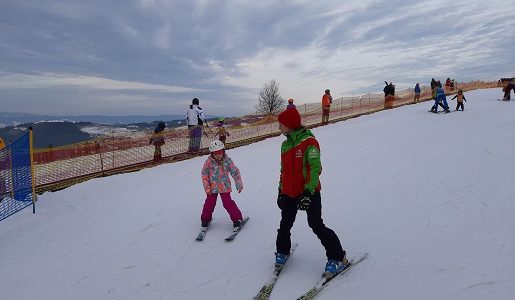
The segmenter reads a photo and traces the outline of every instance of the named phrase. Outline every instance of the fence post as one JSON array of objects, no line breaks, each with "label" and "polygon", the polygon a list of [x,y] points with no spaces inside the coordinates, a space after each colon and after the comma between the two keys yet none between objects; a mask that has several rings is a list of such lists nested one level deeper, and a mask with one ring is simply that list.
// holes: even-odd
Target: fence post
[{"label": "fence post", "polygon": [[112,168],[115,168],[115,156],[114,151],[115,153],[114,149],[115,151],[114,147],[115,149],[114,140],[114,130],[112,130]]},{"label": "fence post", "polygon": [[97,141],[96,140],[95,145],[96,149],[98,154],[99,154],[101,167],[101,172],[103,178],[104,176],[103,159],[102,156],[101,147],[99,142]]}]

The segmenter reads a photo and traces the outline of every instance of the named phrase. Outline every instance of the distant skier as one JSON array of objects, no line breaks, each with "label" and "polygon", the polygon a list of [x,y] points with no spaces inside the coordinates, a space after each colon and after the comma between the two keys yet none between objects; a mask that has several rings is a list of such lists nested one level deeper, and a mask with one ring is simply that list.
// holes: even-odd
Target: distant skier
[{"label": "distant skier", "polygon": [[207,126],[202,108],[199,107],[199,98],[193,98],[189,109],[186,113],[186,120],[190,133],[189,135],[190,139],[188,152],[198,152],[200,149],[202,136],[203,126],[205,123]]},{"label": "distant skier", "polygon": [[333,98],[332,97],[329,89],[326,89],[323,96],[322,97],[322,123],[323,125],[328,124],[330,115],[330,107],[332,103]]},{"label": "distant skier", "polygon": [[154,156],[153,158],[155,162],[156,162],[162,159],[162,151],[161,147],[165,144],[164,129],[167,125],[163,122],[159,122],[157,127],[154,129],[154,133],[152,135],[149,140],[149,144],[154,145],[155,149],[154,150]]},{"label": "distant skier", "polygon": [[385,95],[384,105],[384,109],[392,109],[393,107],[394,102],[395,98],[395,85],[391,82],[388,84],[385,80],[385,86],[383,90],[383,91]]},{"label": "distant skier", "polygon": [[445,92],[447,93],[451,92],[452,88],[452,84],[453,86],[451,79],[449,78],[447,78],[445,84]]},{"label": "distant skier", "polygon": [[510,101],[511,97],[511,90],[513,89],[515,93],[515,84],[512,83],[508,81],[505,81],[503,85],[503,90],[504,94],[503,99],[505,101]]},{"label": "distant skier", "polygon": [[439,105],[443,108],[446,113],[450,112],[446,98],[445,92],[442,87],[439,81],[436,87],[433,92],[434,92],[434,96],[433,97],[435,101],[435,102],[432,108],[431,107],[431,112],[436,113],[437,113],[438,108],[438,104]]},{"label": "distant skier", "polygon": [[218,122],[217,124],[217,128],[218,128],[216,133],[215,136],[218,136],[220,141],[225,144],[226,142],[226,138],[231,135],[229,133],[227,130],[227,126],[225,124],[225,118],[221,117],[220,117]]},{"label": "distant skier", "polygon": [[460,89],[459,89],[457,94],[450,100],[457,99],[457,105],[455,110],[458,111],[461,106],[461,110],[464,111],[464,106],[463,101],[467,102],[466,101],[466,99],[464,95],[462,90]]},{"label": "distant skier", "polygon": [[433,89],[438,86],[437,82],[433,77],[430,83],[431,90],[435,90]]},{"label": "distant skier", "polygon": [[242,193],[243,185],[239,169],[236,167],[231,158],[226,155],[224,145],[220,140],[215,140],[210,143],[209,147],[210,155],[205,162],[201,171],[202,181],[206,195],[205,201],[201,215],[201,222],[202,230],[206,230],[212,219],[212,214],[215,208],[218,194],[220,194],[223,206],[227,211],[233,223],[234,230],[238,230],[241,226],[242,214],[235,202],[231,197],[231,183],[229,174],[233,177],[238,193]]},{"label": "distant skier", "polygon": [[294,223],[298,210],[306,211],[308,224],[320,240],[326,251],[327,261],[324,275],[331,277],[346,268],[350,264],[346,258],[346,253],[334,231],[325,226],[322,218],[319,176],[321,172],[320,150],[318,142],[310,130],[301,125],[301,118],[299,112],[295,109],[287,109],[278,116],[279,128],[280,132],[286,136],[286,140],[281,144],[281,163],[279,189],[277,204],[281,211],[281,219],[276,240],[276,268],[282,267],[288,258],[291,246],[290,231]]},{"label": "distant skier", "polygon": [[420,101],[420,95],[421,91],[419,83],[416,83],[416,85],[414,89],[414,96],[413,103],[418,103],[416,102]]},{"label": "distant skier", "polygon": [[286,108],[288,109],[292,108],[296,108],[297,107],[293,104],[294,100],[295,99],[290,98],[289,100],[288,98],[288,104]]}]

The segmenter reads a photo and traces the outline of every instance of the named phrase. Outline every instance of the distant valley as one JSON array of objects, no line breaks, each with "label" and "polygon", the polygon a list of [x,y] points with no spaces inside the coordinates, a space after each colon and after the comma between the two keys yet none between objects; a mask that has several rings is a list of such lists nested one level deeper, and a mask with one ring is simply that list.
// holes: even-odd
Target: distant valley
[{"label": "distant valley", "polygon": [[91,140],[99,137],[112,136],[136,136],[146,134],[154,128],[159,121],[164,121],[168,128],[175,128],[185,125],[184,116],[180,115],[134,116],[47,116],[18,113],[0,113],[0,137],[8,144],[17,139],[27,131],[29,127],[33,128],[34,148],[42,148],[62,146]]},{"label": "distant valley", "polygon": [[140,115],[118,116],[90,115],[68,116],[39,115],[23,113],[14,113],[0,112],[0,126],[15,126],[24,123],[32,123],[44,121],[52,121],[56,120],[78,122],[89,122],[99,124],[121,124],[144,123],[149,123],[155,121],[164,121],[183,120],[186,115],[160,115],[150,116]]}]

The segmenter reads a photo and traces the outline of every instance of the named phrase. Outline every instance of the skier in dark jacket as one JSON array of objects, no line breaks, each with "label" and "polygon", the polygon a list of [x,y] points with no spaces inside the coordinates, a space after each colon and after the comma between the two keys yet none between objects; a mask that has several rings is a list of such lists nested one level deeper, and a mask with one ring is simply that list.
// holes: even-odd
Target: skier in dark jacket
[{"label": "skier in dark jacket", "polygon": [[421,89],[419,83],[416,83],[416,85],[414,89],[414,96],[413,103],[418,103],[416,102],[420,101],[420,97]]},{"label": "skier in dark jacket", "polygon": [[511,90],[513,89],[515,93],[515,84],[509,82],[505,82],[503,89],[504,93],[503,100],[505,101],[509,101],[511,98]]},{"label": "skier in dark jacket", "polygon": [[277,203],[281,211],[281,219],[276,241],[277,252],[276,257],[276,268],[281,268],[287,260],[291,246],[290,231],[294,223],[298,210],[306,211],[308,224],[320,240],[325,249],[328,261],[325,268],[324,276],[331,277],[348,267],[349,263],[336,233],[325,225],[322,218],[319,174],[321,173],[320,148],[318,142],[310,131],[301,125],[301,116],[295,108],[287,109],[278,116],[280,132],[288,138],[281,144],[281,167],[278,198]]},{"label": "skier in dark jacket", "polygon": [[430,85],[431,86],[431,90],[433,90],[438,85],[436,80],[433,78],[432,79]]},{"label": "skier in dark jacket", "polygon": [[395,91],[395,85],[391,82],[388,84],[385,80],[385,86],[383,90],[383,91],[385,95],[385,103],[384,107],[385,109],[389,109],[393,108],[394,97]]}]

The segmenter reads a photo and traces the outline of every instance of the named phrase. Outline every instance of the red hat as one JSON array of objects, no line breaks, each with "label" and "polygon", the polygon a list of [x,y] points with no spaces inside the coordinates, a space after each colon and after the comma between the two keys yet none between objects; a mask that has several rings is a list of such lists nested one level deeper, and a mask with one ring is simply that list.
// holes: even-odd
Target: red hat
[{"label": "red hat", "polygon": [[299,113],[296,108],[292,108],[284,111],[280,114],[279,113],[278,119],[279,123],[291,129],[296,129],[300,127],[301,125],[301,118]]}]

